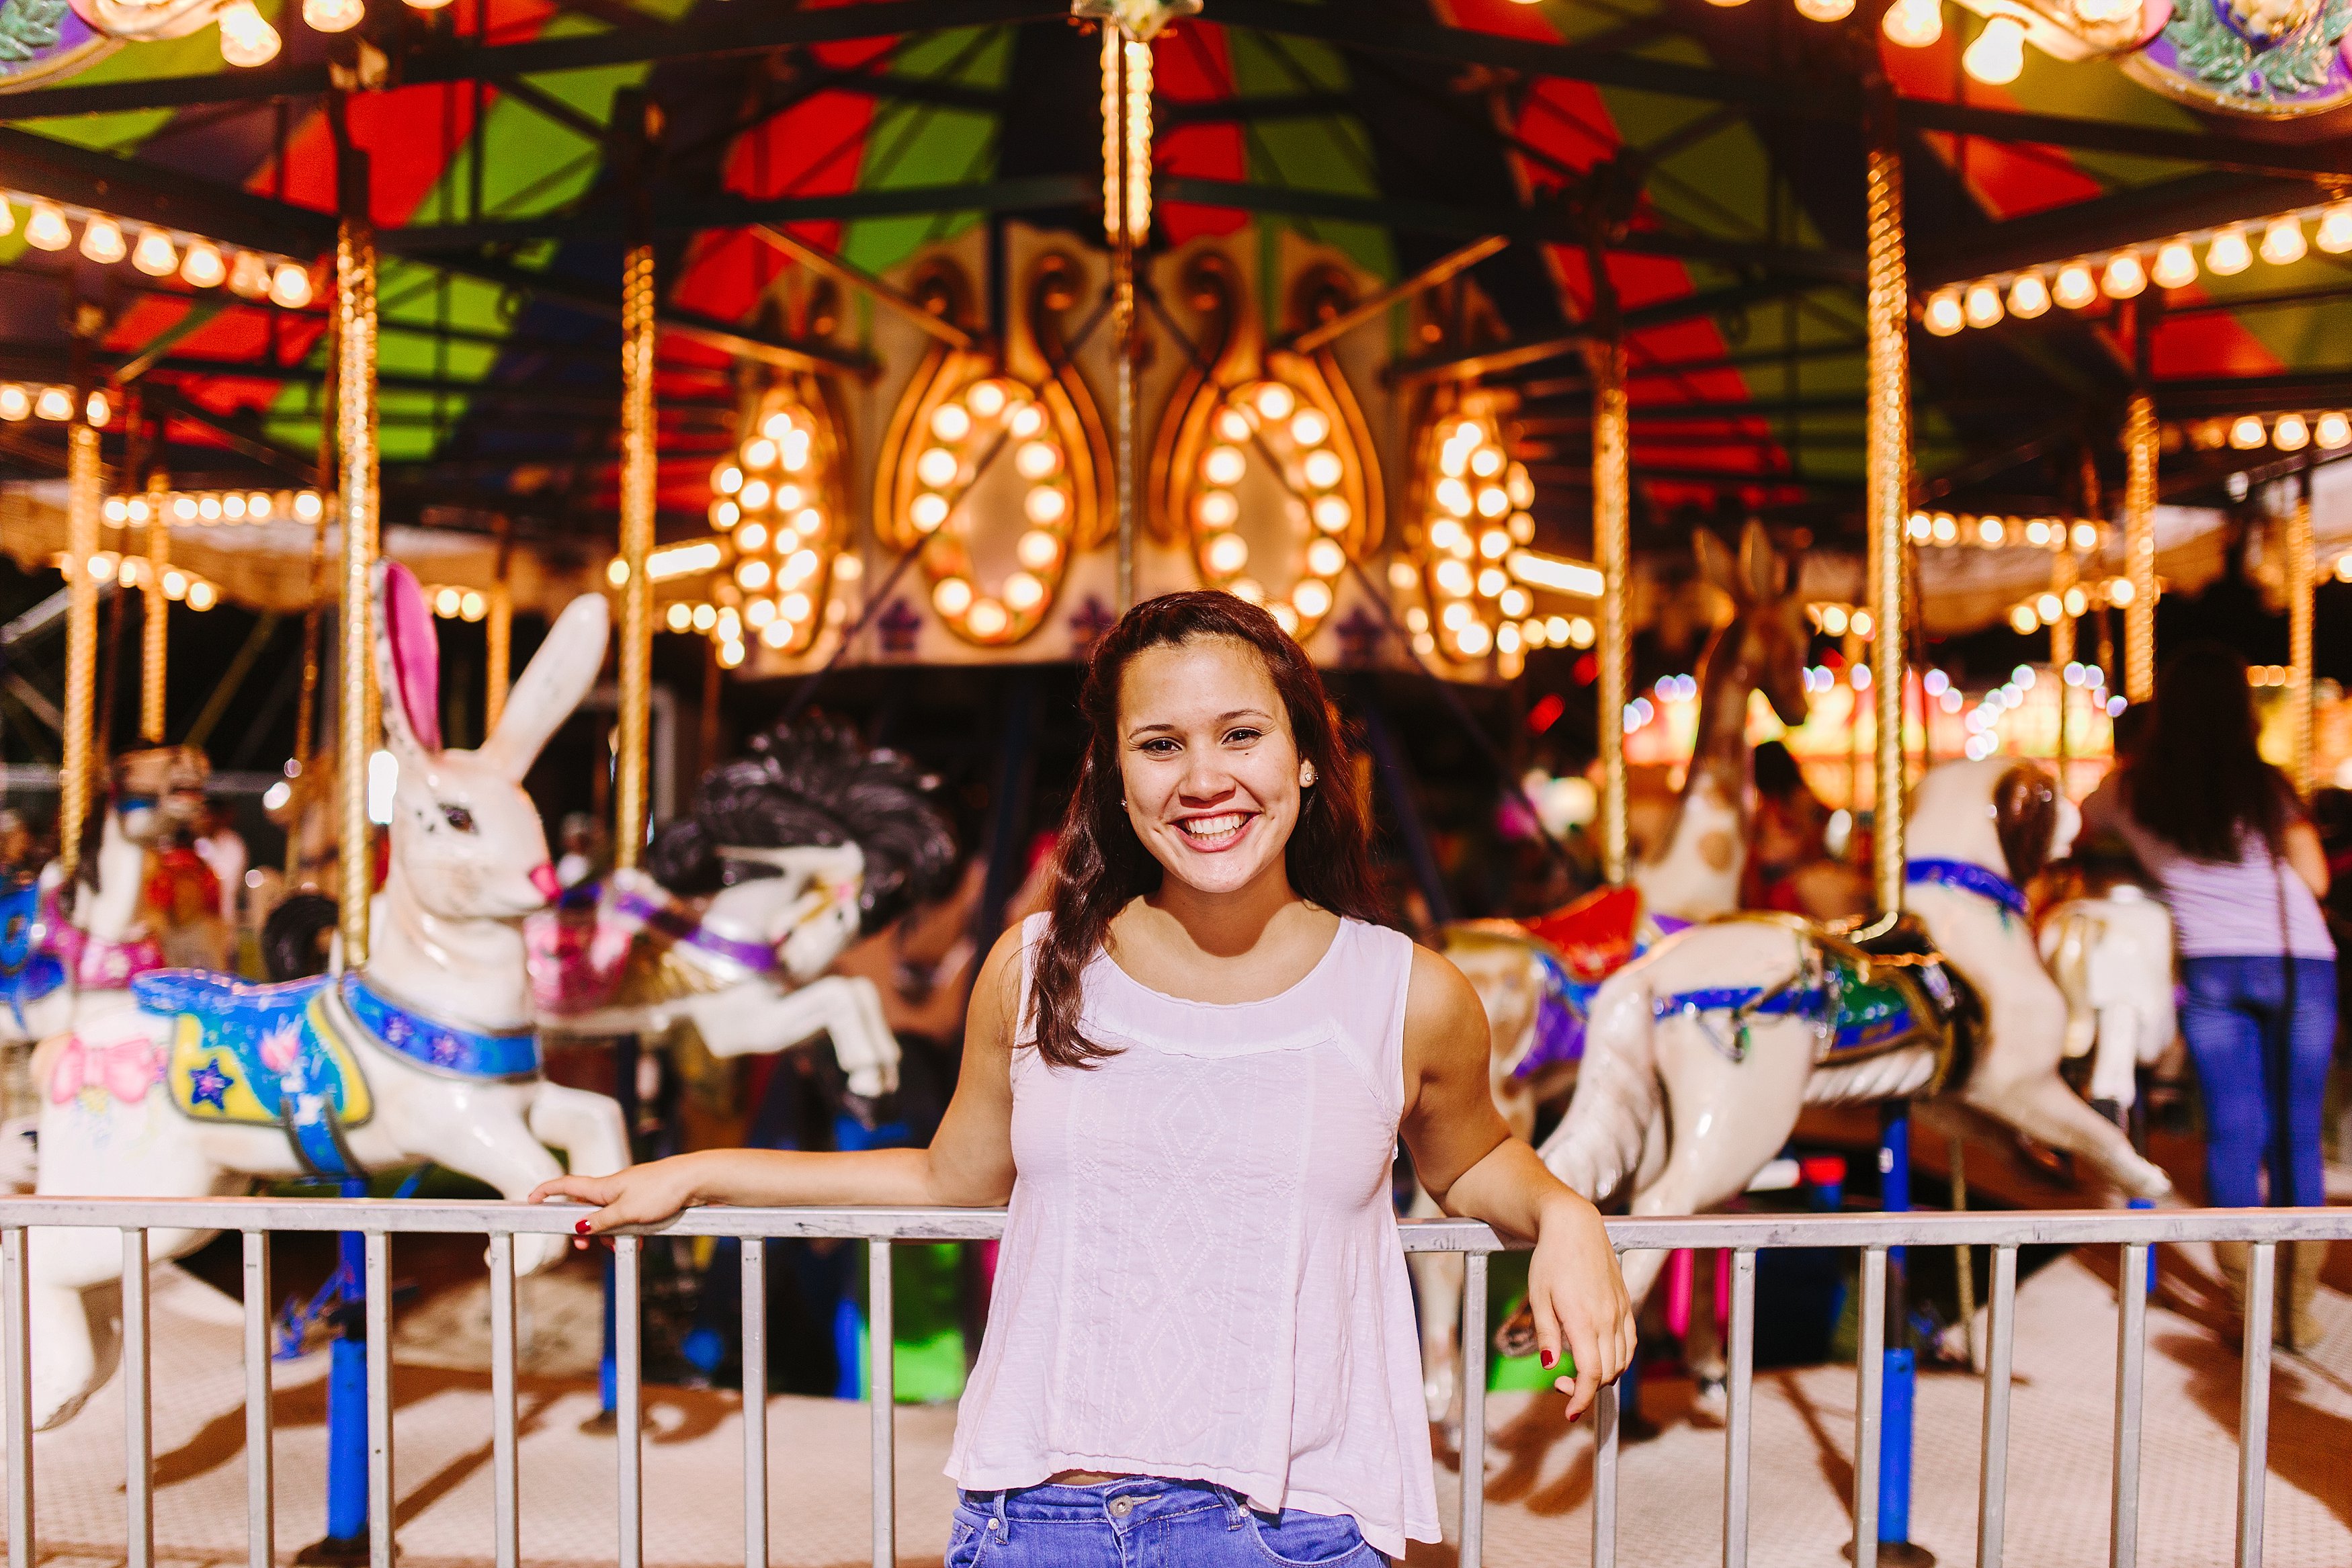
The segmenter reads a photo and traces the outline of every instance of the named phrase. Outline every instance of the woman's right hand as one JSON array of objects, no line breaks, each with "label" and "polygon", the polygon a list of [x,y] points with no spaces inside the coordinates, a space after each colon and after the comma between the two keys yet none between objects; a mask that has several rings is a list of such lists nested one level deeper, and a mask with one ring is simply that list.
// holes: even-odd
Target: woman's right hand
[{"label": "woman's right hand", "polygon": [[698,1200],[693,1156],[680,1155],[627,1167],[619,1173],[604,1176],[563,1176],[541,1183],[531,1191],[527,1201],[536,1204],[561,1197],[593,1206],[593,1211],[575,1224],[575,1233],[585,1238],[623,1227],[656,1223],[669,1218]]}]

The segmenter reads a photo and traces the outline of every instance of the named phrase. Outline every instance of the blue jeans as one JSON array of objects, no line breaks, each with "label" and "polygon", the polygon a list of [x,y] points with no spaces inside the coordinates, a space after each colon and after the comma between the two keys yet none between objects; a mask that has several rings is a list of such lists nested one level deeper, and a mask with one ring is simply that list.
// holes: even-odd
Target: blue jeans
[{"label": "blue jeans", "polygon": [[1378,1568],[1387,1562],[1365,1542],[1352,1518],[1286,1510],[1277,1517],[1254,1512],[1238,1493],[1213,1483],[1138,1477],[1083,1486],[1045,1485],[1006,1492],[962,1492],[955,1513],[945,1568],[1288,1568],[1294,1564]]},{"label": "blue jeans", "polygon": [[2179,1022],[2202,1089],[2207,1125],[2207,1203],[2219,1207],[2252,1207],[2265,1203],[2262,1176],[2268,1168],[2268,1204],[2280,1207],[2319,1207],[2325,1203],[2322,1151],[2322,1105],[2336,1030],[2336,991],[2333,959],[2294,959],[2292,1016],[2287,997],[2287,959],[2267,956],[2185,958],[2181,963],[2187,1000]]}]

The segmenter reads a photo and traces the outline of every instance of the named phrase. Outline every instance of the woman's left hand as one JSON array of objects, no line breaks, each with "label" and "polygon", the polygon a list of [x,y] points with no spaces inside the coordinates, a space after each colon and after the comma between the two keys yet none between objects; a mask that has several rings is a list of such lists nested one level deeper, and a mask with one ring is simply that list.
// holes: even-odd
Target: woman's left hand
[{"label": "woman's left hand", "polygon": [[1544,1207],[1529,1271],[1528,1301],[1543,1366],[1556,1366],[1564,1347],[1572,1358],[1572,1375],[1556,1378],[1555,1386],[1570,1396],[1568,1412],[1571,1421],[1588,1408],[1601,1388],[1613,1382],[1631,1362],[1635,1345],[1635,1319],[1617,1258],[1597,1211],[1589,1202],[1563,1189]]}]

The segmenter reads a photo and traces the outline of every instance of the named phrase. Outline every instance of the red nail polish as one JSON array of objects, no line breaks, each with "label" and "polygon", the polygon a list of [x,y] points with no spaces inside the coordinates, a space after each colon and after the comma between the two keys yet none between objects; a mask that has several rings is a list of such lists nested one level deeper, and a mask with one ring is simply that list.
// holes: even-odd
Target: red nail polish
[{"label": "red nail polish", "polygon": [[587,1218],[583,1218],[575,1223],[575,1233],[584,1236],[590,1233],[592,1224]]},{"label": "red nail polish", "polygon": [[1540,1356],[1540,1364],[1542,1367],[1548,1370],[1555,1364],[1557,1360],[1557,1354],[1548,1351],[1543,1351]]}]

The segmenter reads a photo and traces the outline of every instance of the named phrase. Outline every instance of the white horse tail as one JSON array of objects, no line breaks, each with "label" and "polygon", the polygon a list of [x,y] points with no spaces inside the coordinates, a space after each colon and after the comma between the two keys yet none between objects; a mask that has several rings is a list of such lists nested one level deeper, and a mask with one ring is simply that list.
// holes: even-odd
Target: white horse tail
[{"label": "white horse tail", "polygon": [[1937,1064],[1935,1052],[1926,1046],[1913,1046],[1854,1061],[1817,1066],[1807,1080],[1803,1103],[1813,1105],[1904,1098],[1925,1090],[1934,1077]]},{"label": "white horse tail", "polygon": [[1596,1202],[1604,1199],[1636,1169],[1648,1128],[1660,1111],[1662,1097],[1653,1031],[1652,996],[1646,976],[1637,967],[1611,977],[1596,994],[1591,1006],[1575,1092],[1564,1120],[1538,1152],[1545,1164],[1570,1187]]}]

